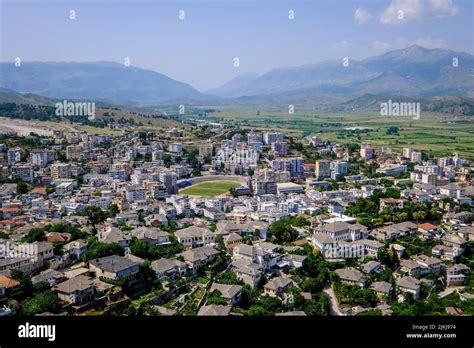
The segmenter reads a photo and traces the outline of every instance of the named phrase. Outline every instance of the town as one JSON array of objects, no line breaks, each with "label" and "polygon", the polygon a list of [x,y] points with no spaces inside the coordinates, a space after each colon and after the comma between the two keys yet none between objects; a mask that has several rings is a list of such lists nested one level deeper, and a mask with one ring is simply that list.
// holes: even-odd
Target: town
[{"label": "town", "polygon": [[0,169],[0,315],[130,315],[241,316],[474,315],[474,280],[472,276],[474,246],[472,162],[457,155],[436,158],[431,153],[406,147],[399,153],[387,145],[377,149],[367,142],[343,144],[326,140],[323,132],[300,140],[279,131],[272,131],[215,122],[183,127],[169,127],[160,132],[131,129],[119,135],[95,135],[79,131],[55,130],[52,135],[31,135],[2,134],[0,148],[3,154]]}]

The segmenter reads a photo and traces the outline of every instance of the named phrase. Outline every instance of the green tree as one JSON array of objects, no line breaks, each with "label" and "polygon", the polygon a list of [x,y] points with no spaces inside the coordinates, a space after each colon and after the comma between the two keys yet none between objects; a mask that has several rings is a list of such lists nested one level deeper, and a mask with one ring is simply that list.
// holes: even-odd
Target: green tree
[{"label": "green tree", "polygon": [[106,243],[95,241],[93,241],[88,244],[88,248],[86,252],[81,257],[86,261],[93,259],[99,258],[116,254],[122,254],[122,249],[115,243]]},{"label": "green tree", "polygon": [[230,271],[225,271],[227,272],[218,273],[215,278],[216,283],[225,284],[243,284],[243,282],[239,280],[234,272]]},{"label": "green tree", "polygon": [[142,239],[138,239],[134,237],[133,237],[129,247],[130,247],[130,252],[134,255],[145,259],[149,258],[150,254],[149,246],[148,242]]},{"label": "green tree", "polygon": [[357,314],[357,316],[381,316],[383,315],[381,310],[379,309],[369,309],[371,310]]},{"label": "green tree", "polygon": [[116,215],[120,213],[120,210],[117,204],[113,203],[108,209],[107,214],[110,218],[112,218],[116,217]]},{"label": "green tree", "polygon": [[87,218],[88,219],[88,223],[92,228],[94,234],[98,233],[97,232],[97,225],[101,223],[107,219],[107,215],[100,207],[96,206],[86,206],[83,213]]},{"label": "green tree", "polygon": [[290,224],[289,219],[281,219],[271,224],[268,230],[269,233],[276,243],[281,244],[294,241],[298,237],[298,233]]},{"label": "green tree", "polygon": [[139,265],[140,273],[139,273],[142,281],[145,286],[147,291],[149,291],[152,289],[159,288],[161,287],[161,283],[159,281],[156,277],[156,273],[152,270],[150,266],[152,264],[148,261],[146,261]]},{"label": "green tree", "polygon": [[426,216],[426,212],[424,211],[417,211],[412,214],[412,215],[415,220],[416,218],[417,224],[419,223],[419,219],[424,220]]},{"label": "green tree", "polygon": [[398,268],[399,264],[399,260],[397,252],[392,248],[384,247],[379,249],[377,256],[378,259],[391,270],[394,271]]},{"label": "green tree", "polygon": [[207,304],[220,305],[226,305],[227,303],[225,299],[223,298],[222,297],[222,293],[218,290],[217,289],[208,293],[206,298]]},{"label": "green tree", "polygon": [[20,314],[30,316],[44,312],[52,312],[56,311],[59,305],[59,300],[56,294],[48,290],[36,294],[34,297],[28,299],[23,302],[20,310]]},{"label": "green tree", "polygon": [[266,310],[261,306],[257,305],[253,305],[248,309],[247,314],[247,315],[252,316],[270,316],[273,314]]},{"label": "green tree", "polygon": [[17,194],[26,194],[28,191],[28,186],[24,181],[20,180],[19,182],[18,180],[16,191],[17,189]]},{"label": "green tree", "polygon": [[242,286],[242,291],[239,303],[239,307],[243,308],[244,309],[249,309],[252,305],[256,304],[259,296],[258,295],[258,291],[247,284],[246,284]]},{"label": "green tree", "polygon": [[32,228],[28,233],[26,237],[25,236],[25,241],[28,243],[32,243],[38,241],[45,241],[46,239],[45,231],[44,228]]},{"label": "green tree", "polygon": [[328,296],[325,293],[321,292],[312,299],[311,300],[306,302],[304,306],[304,312],[309,316],[325,316],[329,315],[330,309],[330,304]]},{"label": "green tree", "polygon": [[31,279],[27,274],[20,270],[15,269],[11,269],[13,270],[10,270],[10,277],[20,282],[20,289],[24,296],[29,296],[33,291],[33,286],[31,280]]},{"label": "green tree", "polygon": [[164,160],[164,165],[168,168],[170,167],[173,162],[172,159],[171,155],[167,154],[164,154],[162,157],[163,162]]}]

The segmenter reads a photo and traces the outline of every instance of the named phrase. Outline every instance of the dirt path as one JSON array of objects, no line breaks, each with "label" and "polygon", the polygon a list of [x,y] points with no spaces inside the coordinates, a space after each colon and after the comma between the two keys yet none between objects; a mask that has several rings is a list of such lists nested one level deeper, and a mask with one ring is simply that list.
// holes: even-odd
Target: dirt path
[{"label": "dirt path", "polygon": [[328,285],[323,291],[329,296],[330,302],[330,315],[335,316],[341,316],[342,314],[339,309],[339,307],[336,296],[333,290],[331,285]]}]

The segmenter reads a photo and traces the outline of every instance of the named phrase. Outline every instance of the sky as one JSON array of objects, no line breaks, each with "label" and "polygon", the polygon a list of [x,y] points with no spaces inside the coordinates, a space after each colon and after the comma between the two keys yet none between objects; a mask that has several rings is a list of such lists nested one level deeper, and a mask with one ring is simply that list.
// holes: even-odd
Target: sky
[{"label": "sky", "polygon": [[[131,65],[156,71],[189,84],[201,91],[212,89],[243,73],[251,72],[261,74],[278,67],[295,66],[340,58],[359,59],[416,44],[430,48],[444,48],[473,53],[474,13],[474,0],[293,0],[289,1],[271,0],[195,0],[189,1],[113,0],[0,0],[0,62],[13,62],[17,56],[23,61],[73,61],[77,62],[110,61],[122,63],[128,58]],[[71,20],[71,10],[76,15]],[[238,57],[239,66],[234,65]]]}]

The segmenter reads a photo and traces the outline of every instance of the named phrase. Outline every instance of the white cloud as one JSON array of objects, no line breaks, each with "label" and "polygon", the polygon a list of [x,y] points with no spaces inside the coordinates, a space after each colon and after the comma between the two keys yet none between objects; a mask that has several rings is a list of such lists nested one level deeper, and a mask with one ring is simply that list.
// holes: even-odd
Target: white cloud
[{"label": "white cloud", "polygon": [[358,24],[362,24],[366,22],[370,17],[370,14],[365,10],[361,8],[357,8],[354,14],[354,18]]},{"label": "white cloud", "polygon": [[381,41],[375,41],[372,43],[372,47],[375,51],[380,52],[384,52],[389,50],[391,46],[389,43]]},{"label": "white cloud", "polygon": [[348,48],[352,46],[352,43],[346,40],[343,40],[332,44],[332,48],[335,49],[344,49]]},{"label": "white cloud", "polygon": [[407,22],[420,20],[424,18],[440,18],[450,16],[456,16],[459,12],[459,7],[454,4],[453,0],[393,0],[380,16],[380,22],[383,24],[399,24]]},{"label": "white cloud", "polygon": [[436,38],[427,37],[423,38],[419,38],[414,40],[410,40],[405,38],[398,38],[397,41],[397,46],[401,48],[403,47],[407,47],[413,45],[417,45],[422,46],[426,48],[446,48],[447,44],[446,40],[440,38]]}]

